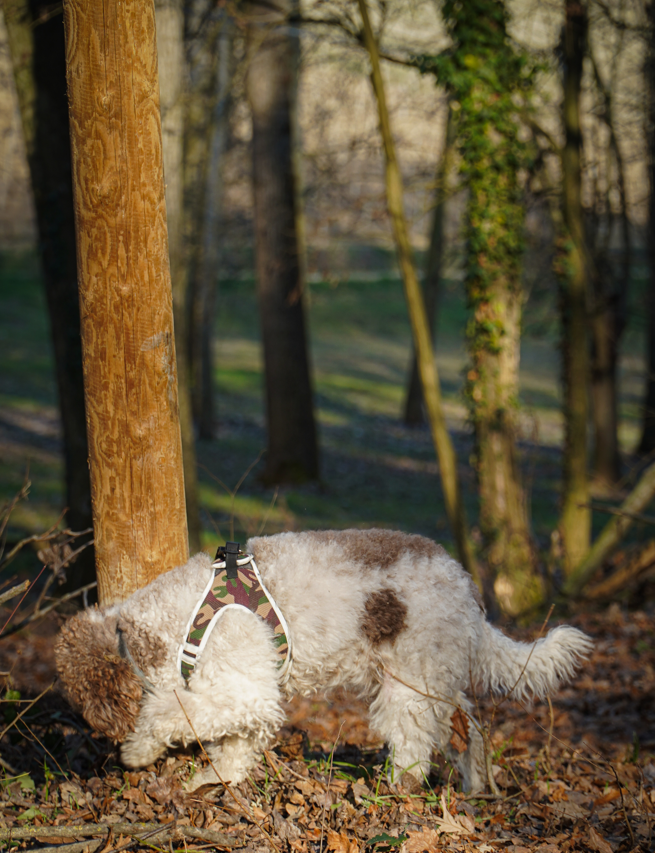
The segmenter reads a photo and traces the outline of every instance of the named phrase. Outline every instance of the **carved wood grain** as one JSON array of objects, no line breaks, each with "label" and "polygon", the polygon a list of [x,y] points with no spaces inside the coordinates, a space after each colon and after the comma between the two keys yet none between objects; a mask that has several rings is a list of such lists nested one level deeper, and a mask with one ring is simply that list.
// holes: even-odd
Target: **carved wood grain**
[{"label": "carved wood grain", "polygon": [[66,50],[85,388],[99,595],[102,604],[121,600],[160,574],[188,559],[188,550],[165,203],[154,8],[153,0],[67,0],[65,7]]}]

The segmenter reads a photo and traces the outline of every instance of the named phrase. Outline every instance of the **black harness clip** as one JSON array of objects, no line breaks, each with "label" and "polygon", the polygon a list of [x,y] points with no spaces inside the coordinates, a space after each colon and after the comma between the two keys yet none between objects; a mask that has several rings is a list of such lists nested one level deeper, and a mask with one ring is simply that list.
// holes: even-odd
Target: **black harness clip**
[{"label": "black harness clip", "polygon": [[236,542],[226,542],[226,546],[220,546],[217,551],[216,557],[216,561],[225,561],[226,569],[226,577],[229,579],[236,579],[237,575],[237,558],[240,552],[240,543]]}]

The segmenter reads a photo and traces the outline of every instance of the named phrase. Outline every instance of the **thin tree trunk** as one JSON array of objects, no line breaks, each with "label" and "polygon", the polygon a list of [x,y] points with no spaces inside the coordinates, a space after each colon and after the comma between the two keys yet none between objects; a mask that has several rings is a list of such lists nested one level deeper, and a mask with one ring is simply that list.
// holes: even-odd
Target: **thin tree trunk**
[{"label": "thin tree trunk", "polygon": [[166,202],[178,376],[178,395],[184,466],[185,491],[189,546],[194,553],[201,549],[201,532],[195,440],[191,406],[190,367],[188,360],[188,343],[187,300],[188,282],[183,243],[183,196],[184,82],[186,74],[184,51],[184,20],[182,0],[155,0],[164,170]]},{"label": "thin tree trunk", "polygon": [[[187,350],[190,372],[192,415],[200,436],[208,439],[213,431],[213,412],[208,416],[208,408],[213,408],[213,400],[204,400],[203,375],[203,353],[214,311],[211,303],[214,297],[213,292],[216,270],[210,271],[211,258],[207,259],[205,252],[210,236],[211,225],[208,220],[216,209],[211,193],[212,173],[211,150],[217,106],[217,78],[220,53],[218,45],[225,15],[221,10],[210,11],[205,0],[191,0],[185,4],[185,38],[187,69],[189,84],[185,105],[184,128],[184,217],[185,269],[188,281],[187,310]],[[209,254],[216,246],[212,243]],[[205,425],[201,429],[201,417]]]},{"label": "thin tree trunk", "polygon": [[611,490],[620,479],[621,467],[618,433],[618,365],[620,341],[625,328],[627,296],[630,284],[631,262],[631,246],[630,225],[627,212],[627,196],[624,163],[615,128],[614,91],[613,83],[616,79],[616,60],[612,63],[614,70],[608,86],[604,82],[592,51],[590,51],[596,86],[603,101],[603,117],[609,131],[608,163],[613,152],[617,173],[617,186],[621,207],[619,220],[623,247],[621,260],[616,269],[610,261],[608,251],[612,235],[614,221],[609,197],[604,203],[611,221],[601,249],[595,248],[590,278],[594,302],[591,323],[591,393],[594,442],[592,469],[596,488]]},{"label": "thin tree trunk", "polygon": [[220,24],[220,30],[216,43],[217,54],[215,103],[209,132],[210,136],[207,161],[206,182],[199,265],[193,291],[193,326],[195,333],[192,351],[194,382],[193,408],[200,438],[210,440],[214,438],[215,427],[214,350],[214,328],[216,299],[221,248],[221,226],[223,202],[223,169],[229,134],[229,118],[233,31],[231,19],[223,15]]},{"label": "thin tree trunk", "polygon": [[302,274],[297,230],[296,193],[294,185],[292,126],[293,43],[285,25],[291,6],[289,0],[279,0],[275,4],[256,2],[248,3],[248,51],[249,65],[246,85],[253,121],[253,179],[257,282],[264,351],[268,444],[264,480],[268,482],[295,482],[318,477],[318,452],[305,324]]},{"label": "thin tree trunk", "polygon": [[585,558],[590,544],[591,514],[588,504],[587,437],[589,369],[586,302],[588,266],[581,195],[581,158],[582,142],[580,118],[580,97],[587,26],[586,6],[577,0],[565,0],[564,60],[565,66],[563,114],[566,138],[562,154],[563,194],[563,217],[569,243],[564,262],[565,271],[561,279],[565,428],[563,502],[559,525],[564,552],[564,567],[567,575]]},{"label": "thin tree trunk", "polygon": [[446,425],[442,407],[438,373],[431,344],[428,321],[416,272],[408,234],[404,209],[402,180],[393,141],[377,45],[372,29],[365,0],[358,0],[364,28],[364,41],[371,63],[371,78],[378,109],[380,129],[385,152],[387,205],[393,228],[423,390],[433,440],[438,459],[447,514],[460,560],[480,586],[481,580],[469,536],[454,450]]},{"label": "thin tree trunk", "polygon": [[[437,312],[439,299],[441,272],[444,249],[444,222],[447,193],[446,188],[447,175],[455,139],[455,125],[450,107],[448,107],[446,123],[444,148],[437,167],[436,180],[435,203],[429,246],[423,282],[423,295],[433,349],[435,345],[435,330],[437,326]],[[416,356],[413,352],[404,410],[404,423],[411,427],[422,425],[425,421],[423,397]]]},{"label": "thin tree trunk", "polygon": [[[41,0],[4,0],[3,4],[35,202],[43,273],[55,358],[55,366],[63,433],[67,514],[66,521],[71,530],[83,530],[92,525],[87,436],[85,416],[72,185],[69,126],[66,89],[65,48],[61,12],[52,14],[52,4]],[[66,591],[75,589],[95,579],[93,549],[87,549],[67,571]]]},{"label": "thin tree trunk", "polygon": [[[591,385],[592,417],[594,433],[594,445],[592,461],[594,479],[598,488],[611,489],[620,480],[620,458],[618,442],[618,398],[617,389],[618,347],[621,335],[618,299],[619,293],[597,293],[597,307],[591,325],[592,348],[591,359]],[[609,286],[616,287],[616,283],[612,282]]]},{"label": "thin tree trunk", "polygon": [[94,4],[82,0],[67,0],[65,7],[66,48],[85,386],[99,597],[102,604],[119,601],[188,557],[182,452],[178,407],[172,297],[166,225],[154,4],[153,0],[103,0]]},{"label": "thin tree trunk", "polygon": [[646,244],[648,248],[649,274],[647,312],[648,318],[646,365],[646,387],[644,395],[642,432],[638,452],[645,455],[655,452],[655,3],[651,2],[647,5],[650,28],[650,42],[647,48],[645,64],[645,80],[647,91],[647,122],[648,172],[650,184],[649,209],[649,219],[647,227]]}]

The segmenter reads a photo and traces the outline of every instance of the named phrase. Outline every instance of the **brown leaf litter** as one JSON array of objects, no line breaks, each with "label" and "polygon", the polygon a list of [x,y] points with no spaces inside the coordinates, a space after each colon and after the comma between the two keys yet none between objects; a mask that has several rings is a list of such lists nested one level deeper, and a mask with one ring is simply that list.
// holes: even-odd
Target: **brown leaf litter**
[{"label": "brown leaf litter", "polygon": [[[547,703],[480,702],[481,722],[489,727],[492,771],[501,797],[468,797],[460,792],[457,774],[437,755],[429,787],[387,784],[383,746],[367,727],[363,703],[345,693],[294,700],[289,706],[289,723],[247,781],[229,791],[217,784],[187,795],[182,786],[204,760],[201,750],[178,750],[144,770],[125,771],[112,744],[94,734],[53,689],[31,706],[25,700],[50,682],[53,669],[48,664],[53,632],[45,628],[0,643],[0,668],[9,671],[0,705],[0,758],[5,768],[0,783],[0,843],[6,846],[72,853],[85,851],[222,849],[253,853],[276,850],[297,853],[420,853],[439,850],[505,853],[568,853],[575,850],[615,853],[652,849],[655,814],[655,634],[652,616],[642,612],[626,614],[614,607],[602,614],[584,615],[572,621],[596,638],[595,652],[576,679]],[[462,712],[454,712],[450,721],[452,747],[465,752],[471,723]]]}]

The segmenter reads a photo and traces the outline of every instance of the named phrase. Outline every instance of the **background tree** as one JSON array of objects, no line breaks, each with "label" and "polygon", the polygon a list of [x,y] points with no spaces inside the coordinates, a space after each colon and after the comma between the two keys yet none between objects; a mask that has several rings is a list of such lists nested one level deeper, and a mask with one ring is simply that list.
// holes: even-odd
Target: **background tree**
[{"label": "background tree", "polygon": [[645,455],[655,452],[655,3],[651,2],[646,4],[649,26],[644,67],[646,112],[646,129],[648,152],[648,175],[650,187],[647,230],[645,239],[648,255],[649,281],[647,303],[648,320],[646,366],[646,386],[643,405],[643,423],[638,452]]},{"label": "background tree", "polygon": [[85,398],[89,429],[89,446],[99,599],[104,604],[121,600],[168,569],[186,561],[188,554],[182,451],[178,407],[172,297],[166,225],[154,4],[151,0],[109,0],[101,6],[80,0],[68,0],[65,7],[66,52],[82,329]]},{"label": "background tree", "polygon": [[[187,207],[189,220],[196,222],[198,237],[192,241],[193,251],[190,288],[190,346],[193,412],[200,438],[207,440],[214,438],[216,416],[214,380],[214,329],[216,317],[216,300],[223,241],[221,230],[223,219],[223,171],[230,133],[229,123],[233,70],[233,20],[222,10],[216,10],[207,19],[205,26],[197,35],[206,53],[202,59],[198,46],[189,47],[189,54],[195,57],[194,79],[204,78],[199,90],[194,96],[194,123],[189,127],[188,147],[197,151],[195,167],[188,186]],[[202,146],[190,138],[193,132],[204,134],[205,140]]]},{"label": "background tree", "polygon": [[185,492],[189,545],[193,554],[201,548],[201,528],[198,498],[197,465],[190,387],[188,302],[188,279],[183,238],[183,172],[184,104],[186,73],[184,45],[184,16],[182,0],[156,0],[155,4],[164,168],[169,249],[174,311],[175,338],[179,384],[178,395],[183,452]]},{"label": "background tree", "polygon": [[476,436],[475,456],[480,498],[480,524],[484,541],[484,552],[496,590],[505,610],[515,614],[542,601],[543,587],[535,566],[535,555],[517,456],[520,335],[523,300],[522,275],[525,205],[521,174],[529,165],[529,149],[520,137],[517,104],[527,100],[532,74],[527,56],[514,48],[507,35],[508,12],[501,0],[478,0],[465,4],[447,1],[443,7],[444,18],[454,43],[452,50],[427,62],[447,88],[457,108],[458,137],[462,179],[469,192],[465,215],[467,293],[470,316],[467,332],[470,361],[465,391]]},{"label": "background tree", "polygon": [[[7,28],[36,210],[41,259],[55,358],[55,368],[63,433],[65,477],[66,522],[72,530],[83,530],[92,526],[90,481],[87,461],[88,451],[83,386],[74,220],[68,111],[65,68],[65,48],[61,10],[53,10],[51,3],[36,0],[4,0],[3,9]],[[75,589],[94,580],[93,549],[87,549],[75,563],[67,568],[67,589]]]},{"label": "background tree", "polygon": [[[422,285],[426,313],[430,327],[431,338],[434,346],[439,296],[439,287],[444,259],[445,244],[444,237],[444,219],[446,210],[447,192],[446,184],[453,153],[455,138],[455,123],[452,117],[452,111],[448,107],[444,144],[437,168],[435,183],[435,201],[430,233],[430,237]],[[423,397],[415,352],[412,357],[404,408],[404,423],[409,426],[417,426],[425,422]]]},{"label": "background tree", "polygon": [[563,469],[563,503],[560,520],[560,530],[563,544],[565,569],[568,573],[581,562],[589,549],[591,529],[588,487],[588,450],[587,437],[589,368],[587,303],[589,258],[586,243],[582,196],[582,177],[581,164],[582,142],[580,98],[587,31],[587,12],[585,3],[575,0],[566,0],[563,40],[564,91],[563,112],[565,143],[561,153],[562,183],[562,212],[565,231],[561,241],[562,251],[559,264],[561,286],[562,338],[565,431]]},{"label": "background tree", "polygon": [[246,8],[248,20],[248,64],[246,88],[252,116],[253,190],[257,284],[264,353],[268,442],[264,479],[269,482],[297,482],[318,477],[318,451],[304,314],[302,269],[297,229],[297,196],[294,185],[292,119],[294,64],[294,46],[286,24],[291,7],[289,0],[278,0],[274,3],[249,2]]}]

